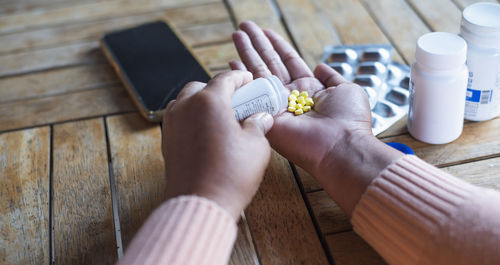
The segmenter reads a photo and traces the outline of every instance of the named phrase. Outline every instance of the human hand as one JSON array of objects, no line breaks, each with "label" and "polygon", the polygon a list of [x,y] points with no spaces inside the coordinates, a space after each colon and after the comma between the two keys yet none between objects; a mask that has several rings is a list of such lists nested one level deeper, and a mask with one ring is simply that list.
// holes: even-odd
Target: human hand
[{"label": "human hand", "polygon": [[236,121],[230,102],[234,90],[251,81],[252,74],[245,71],[232,71],[217,75],[206,84],[199,82],[192,82],[186,85],[180,93],[175,101],[171,101],[167,106],[164,115],[163,126],[162,149],[166,165],[167,187],[167,197],[171,198],[180,195],[195,194],[214,201],[224,208],[237,220],[242,210],[246,207],[257,190],[269,161],[270,157],[270,147],[265,135],[273,125],[273,119],[269,114],[263,113],[257,114],[248,118],[241,124]]},{"label": "human hand", "polygon": [[367,186],[376,175],[392,161],[402,154],[387,146],[374,137],[371,130],[371,113],[367,96],[359,85],[346,81],[341,75],[325,64],[321,64],[312,72],[291,45],[273,31],[260,29],[254,22],[244,22],[240,24],[241,30],[233,33],[233,40],[242,61],[230,62],[231,69],[247,69],[253,73],[255,78],[276,75],[289,90],[308,91],[315,101],[314,110],[298,116],[285,112],[275,117],[274,125],[267,135],[272,147],[287,158],[313,175],[334,200],[349,214],[354,207]]},{"label": "human hand", "polygon": [[371,117],[369,103],[364,91],[357,85],[347,81],[339,74],[327,65],[321,64],[312,72],[298,54],[281,36],[270,30],[261,30],[254,22],[243,22],[239,27],[243,30],[233,33],[234,43],[243,62],[230,62],[232,69],[248,69],[254,74],[254,78],[263,77],[273,74],[280,78],[284,85],[291,90],[308,91],[315,101],[314,110],[303,115],[297,116],[287,112],[275,117],[275,123],[268,135],[271,145],[279,152],[289,159],[315,175],[320,170],[322,159],[334,150],[339,141],[345,141],[349,137],[373,137],[371,130]]}]

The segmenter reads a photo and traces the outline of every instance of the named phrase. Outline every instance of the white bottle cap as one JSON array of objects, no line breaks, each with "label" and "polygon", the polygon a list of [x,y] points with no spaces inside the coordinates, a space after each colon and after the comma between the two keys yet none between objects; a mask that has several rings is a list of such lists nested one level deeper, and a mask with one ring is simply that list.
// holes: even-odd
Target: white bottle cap
[{"label": "white bottle cap", "polygon": [[467,45],[464,39],[455,34],[444,32],[433,32],[425,34],[418,39],[415,57],[417,63],[421,64],[428,68],[436,70],[445,70],[454,69],[464,64],[466,60]]},{"label": "white bottle cap", "polygon": [[481,2],[467,6],[462,13],[461,30],[461,35],[468,40],[483,46],[500,47],[500,4]]}]

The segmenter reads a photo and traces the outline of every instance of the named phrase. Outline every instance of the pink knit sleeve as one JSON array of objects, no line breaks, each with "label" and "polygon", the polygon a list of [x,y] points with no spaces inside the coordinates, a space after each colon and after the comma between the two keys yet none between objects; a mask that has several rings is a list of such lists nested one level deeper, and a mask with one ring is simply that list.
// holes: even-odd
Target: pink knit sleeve
[{"label": "pink knit sleeve", "polygon": [[500,193],[487,189],[476,187],[460,180],[428,164],[414,156],[406,156],[386,167],[370,185],[353,212],[352,221],[354,229],[364,239],[390,264],[500,264]]},{"label": "pink knit sleeve", "polygon": [[182,196],[168,200],[156,209],[142,227],[126,250],[125,255],[119,261],[119,265],[139,264],[143,265],[156,264],[168,264],[172,265],[179,264],[188,265],[201,264],[216,265],[227,264],[230,256],[237,232],[237,227],[235,221],[226,211],[210,200],[195,196]]}]

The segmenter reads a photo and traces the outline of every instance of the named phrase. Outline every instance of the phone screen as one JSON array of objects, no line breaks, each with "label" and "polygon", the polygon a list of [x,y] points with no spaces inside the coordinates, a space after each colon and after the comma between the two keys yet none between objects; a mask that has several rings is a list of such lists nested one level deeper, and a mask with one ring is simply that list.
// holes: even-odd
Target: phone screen
[{"label": "phone screen", "polygon": [[174,99],[185,84],[191,81],[207,82],[211,77],[167,24],[163,22],[154,22],[125,30],[106,34],[103,38],[103,46],[109,58],[117,69],[119,75],[129,91],[139,104],[148,112],[162,110],[170,100]]}]

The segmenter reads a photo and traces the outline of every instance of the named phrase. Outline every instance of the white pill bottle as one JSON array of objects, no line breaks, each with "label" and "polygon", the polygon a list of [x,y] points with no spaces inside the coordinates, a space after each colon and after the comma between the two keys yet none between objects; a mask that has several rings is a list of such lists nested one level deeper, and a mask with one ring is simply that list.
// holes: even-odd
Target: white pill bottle
[{"label": "white pill bottle", "polygon": [[242,120],[254,114],[261,112],[266,112],[274,116],[287,107],[288,103],[288,95],[290,94],[289,90],[285,88],[279,78],[273,75],[265,78],[258,78],[243,86],[237,89],[234,93],[231,100],[231,105],[237,120]]},{"label": "white pill bottle", "polygon": [[482,121],[492,119],[500,114],[500,4],[482,2],[473,4],[464,9],[462,14],[461,31],[461,36],[467,41],[468,47],[467,63],[469,70],[469,83],[467,89],[467,93],[465,113],[465,118],[474,121]]},{"label": "white pill bottle", "polygon": [[408,129],[411,135],[418,140],[432,144],[442,144],[451,142],[459,137],[463,128],[464,110],[468,71],[465,64],[466,58],[467,44],[461,37],[455,34],[443,32],[434,32],[423,35],[418,39],[414,63],[411,68],[410,87],[410,105],[408,117]]}]

